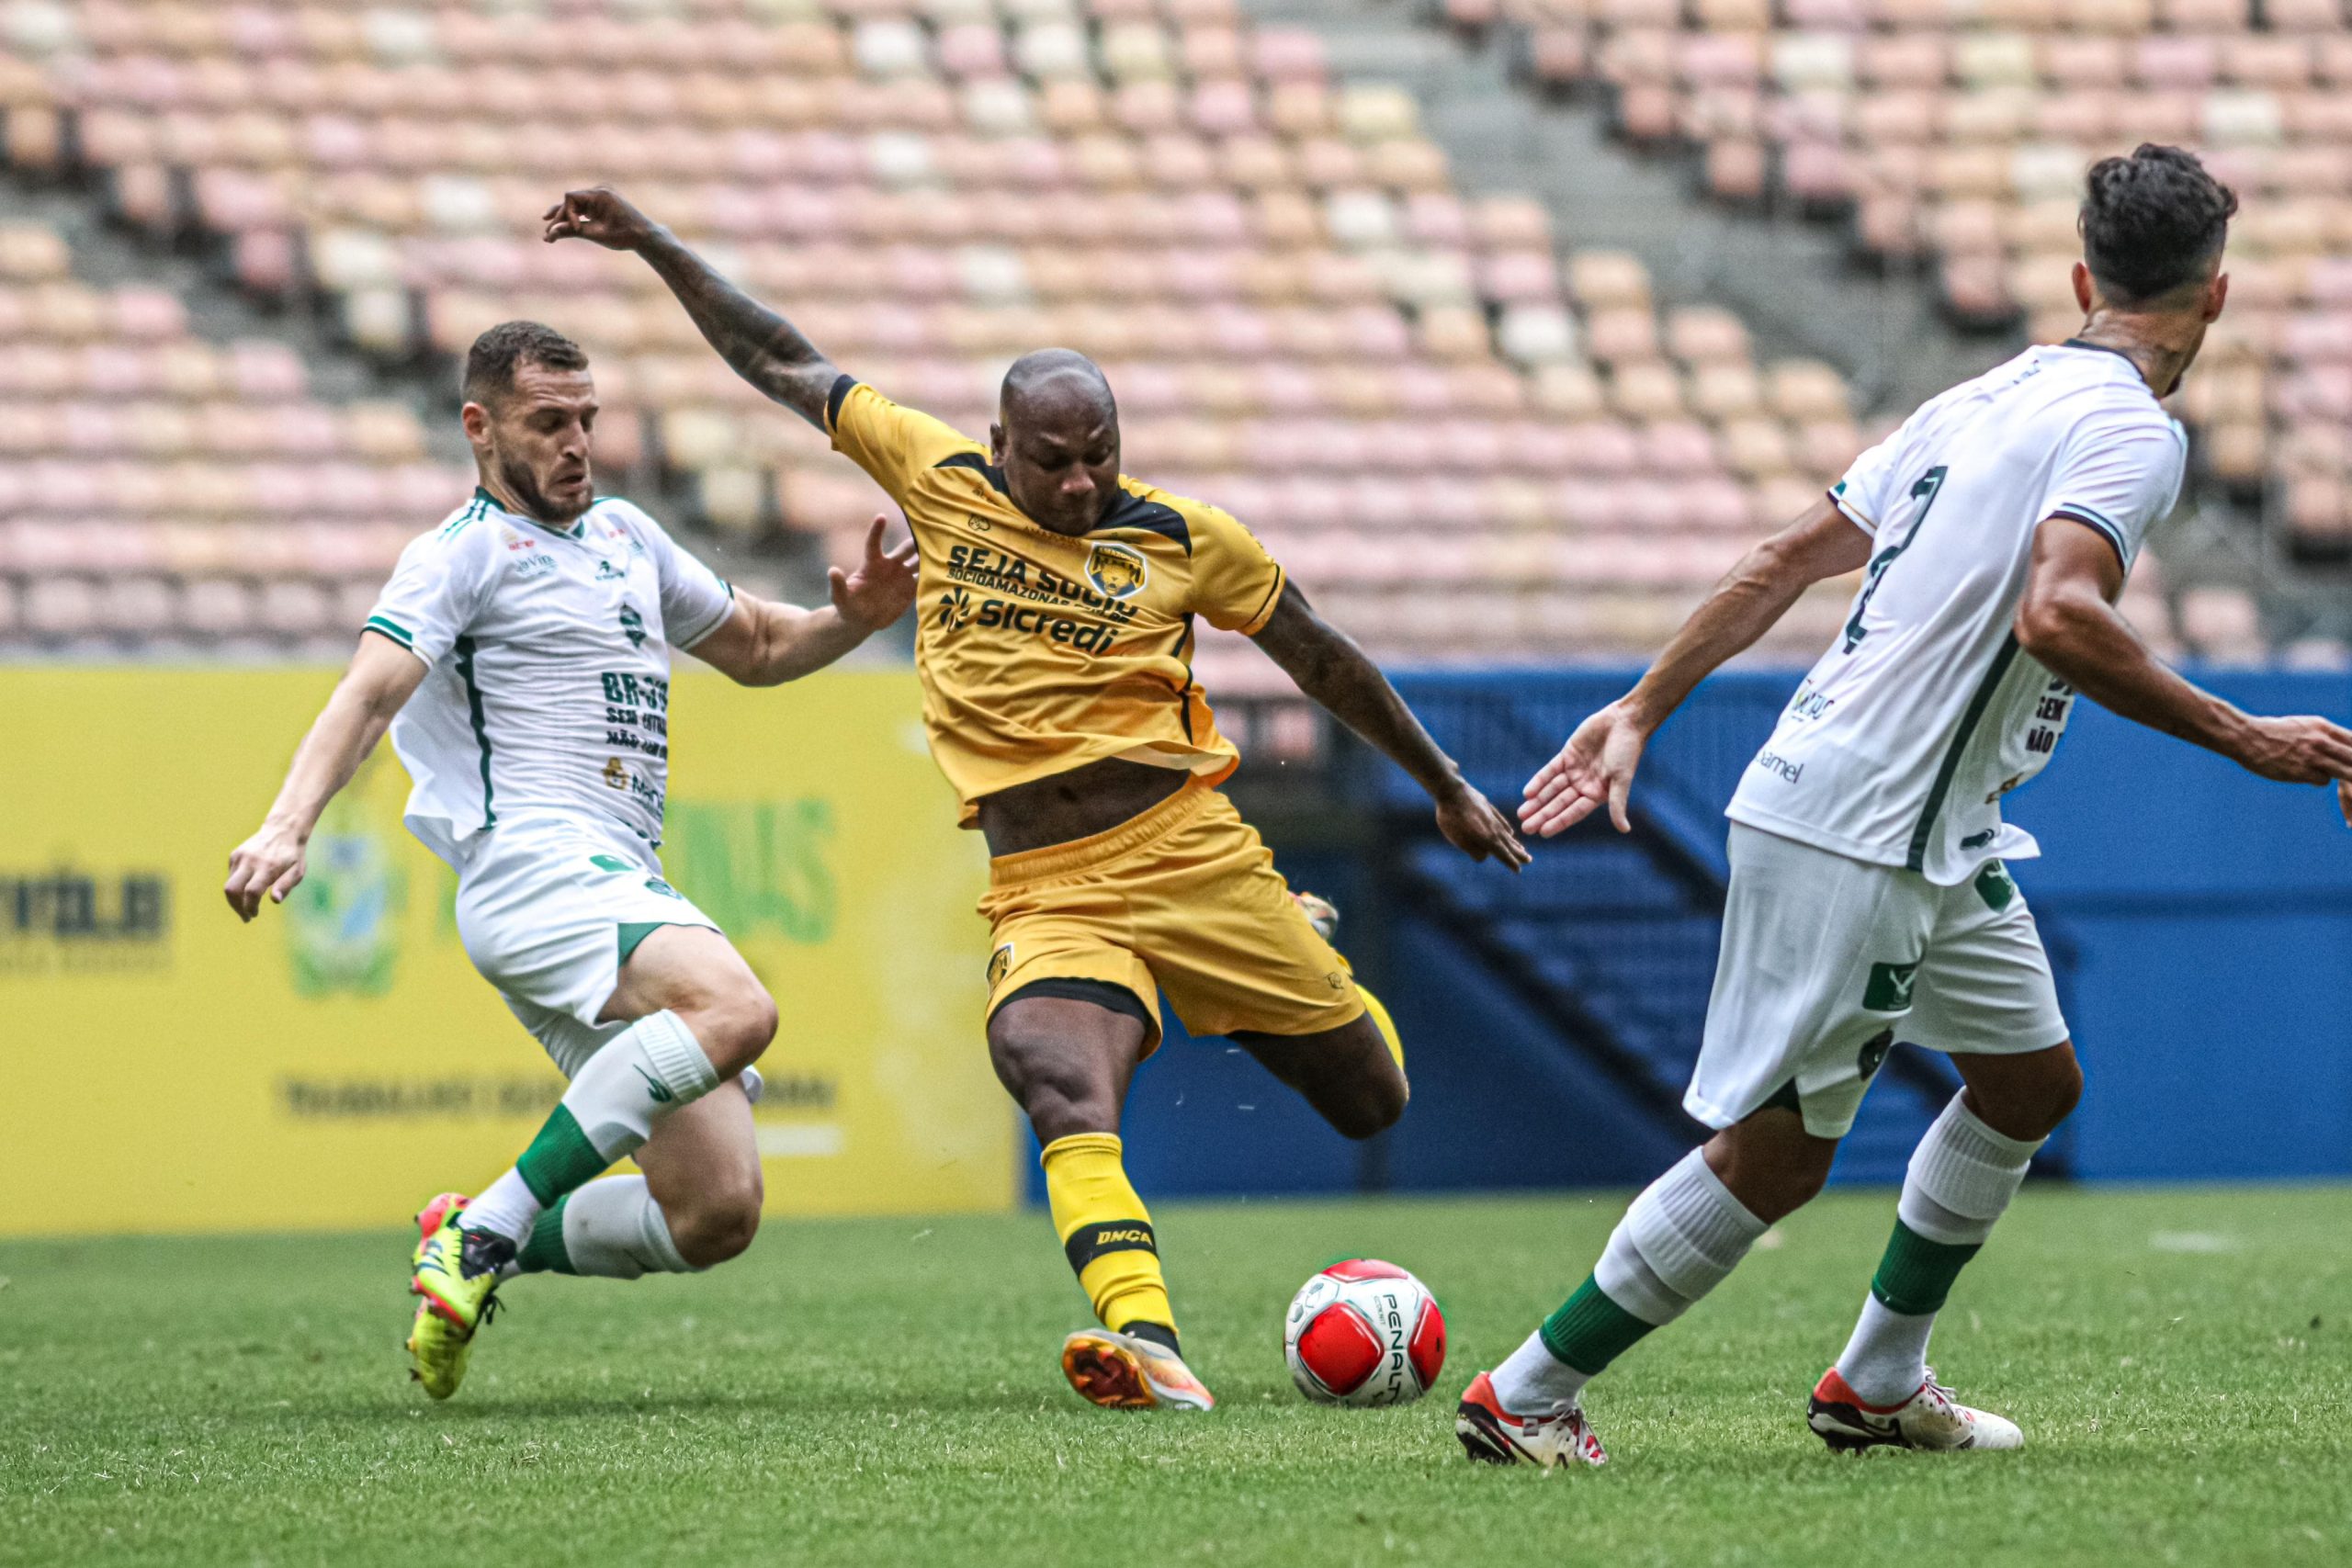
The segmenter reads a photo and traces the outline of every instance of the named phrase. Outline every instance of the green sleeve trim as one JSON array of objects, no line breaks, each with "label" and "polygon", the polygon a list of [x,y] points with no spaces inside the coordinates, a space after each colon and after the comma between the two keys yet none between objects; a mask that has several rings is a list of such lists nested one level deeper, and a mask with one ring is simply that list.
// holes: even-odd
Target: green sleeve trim
[{"label": "green sleeve trim", "polygon": [[396,623],[379,615],[369,616],[362,630],[373,630],[393,640],[405,649],[413,651],[414,646],[413,635]]}]

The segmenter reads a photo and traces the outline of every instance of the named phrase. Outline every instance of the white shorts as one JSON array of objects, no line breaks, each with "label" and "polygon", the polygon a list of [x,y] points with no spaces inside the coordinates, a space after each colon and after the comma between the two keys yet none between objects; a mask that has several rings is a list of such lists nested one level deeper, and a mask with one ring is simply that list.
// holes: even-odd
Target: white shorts
[{"label": "white shorts", "polygon": [[617,984],[624,955],[654,929],[669,924],[718,929],[718,924],[667,884],[654,849],[624,829],[573,818],[545,817],[509,820],[492,829],[464,865],[456,907],[458,933],[470,960],[569,1077],[626,1024],[597,1021]]},{"label": "white shorts", "polygon": [[1849,1131],[1868,1085],[1887,1052],[1898,1041],[1951,1054],[2020,1054],[2056,1046],[2069,1037],[2035,919],[1999,861],[1992,861],[1969,883],[1939,888],[1917,873],[1860,862],[1736,823],[1728,837],[1731,871],[1720,953],[1699,1060],[1684,1102],[1690,1114],[1713,1128],[1727,1127],[1777,1099],[1792,1094],[1808,1134],[1836,1139]]}]

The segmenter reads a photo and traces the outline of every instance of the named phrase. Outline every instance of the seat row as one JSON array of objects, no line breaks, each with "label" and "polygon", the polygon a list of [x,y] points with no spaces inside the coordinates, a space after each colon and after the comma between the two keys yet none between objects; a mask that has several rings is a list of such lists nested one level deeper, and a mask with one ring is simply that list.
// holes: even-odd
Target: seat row
[{"label": "seat row", "polygon": [[1683,26],[1713,33],[1761,32],[1776,27],[1861,34],[1961,33],[1980,28],[2000,33],[2130,38],[2158,29],[2183,34],[2229,34],[2252,28],[2258,10],[2269,28],[2281,33],[2324,39],[2341,30],[2346,20],[2341,0],[1443,0],[1444,14],[1458,26],[1477,28],[1503,20],[1532,28],[1653,28]]},{"label": "seat row", "polygon": [[366,402],[341,405],[299,402],[279,406],[222,400],[184,403],[130,399],[119,402],[14,401],[43,391],[39,377],[11,378],[24,357],[0,347],[0,457],[25,458],[51,453],[71,457],[103,457],[111,456],[356,458],[372,463],[407,463],[425,457],[425,437],[414,412],[404,403]]},{"label": "seat row", "polygon": [[368,463],[356,458],[286,460],[209,449],[199,457],[146,459],[74,455],[52,446],[38,457],[9,456],[0,466],[0,518],[31,514],[288,520],[403,517],[413,534],[447,514],[472,488],[463,470],[430,462]]},{"label": "seat row", "polygon": [[2287,90],[2352,84],[2352,37],[2324,35],[2153,33],[2131,39],[2064,32],[2041,37],[1996,31],[1849,33],[1794,30],[1684,30],[1671,25],[1611,28],[1595,40],[1595,62],[1601,73],[1621,84],[1674,82],[1690,86],[1769,86],[1791,95],[1954,87],[1980,94],[2142,88],[2195,96],[2212,90]]},{"label": "seat row", "polygon": [[[374,122],[383,133],[345,121],[322,130],[265,113],[91,111],[81,152],[107,165],[153,164],[209,170],[309,170],[318,182],[345,172],[395,174],[415,178],[471,177],[476,183],[422,188],[408,207],[415,226],[458,233],[492,231],[519,220],[490,198],[501,175],[524,177],[543,207],[547,193],[584,183],[696,179],[719,172],[741,183],[805,182],[917,193],[1076,192],[1330,191],[1370,186],[1403,193],[1449,190],[1444,154],[1425,139],[1398,138],[1364,146],[1326,134],[1290,140],[1258,132],[1210,137],[1171,125],[1140,136],[1114,127],[1057,139],[1046,132],[1001,138],[925,132],[947,128],[901,127],[867,135],[812,130],[764,136],[606,124],[556,141],[533,140],[482,120]],[[714,197],[736,223],[759,224],[766,209]],[[17,135],[17,109],[10,117],[12,151],[29,165],[41,139]],[[298,203],[309,181],[294,187],[265,186],[281,200]]]},{"label": "seat row", "polygon": [[553,15],[451,4],[425,6],[288,0],[227,6],[187,0],[146,5],[101,0],[71,6],[21,2],[1,15],[0,40],[33,55],[81,48],[153,49],[181,56],[232,55],[273,61],[305,58],[446,67],[485,59],[563,67],[748,70],[773,68],[785,58],[777,37],[811,28],[917,20],[941,29],[972,24],[1024,26],[1092,22],[1106,28],[1152,24],[1180,27],[1230,26],[1239,15],[1237,0],[861,0],[820,5],[805,0],[763,0],[715,6],[557,6]]},{"label": "seat row", "polygon": [[[587,140],[598,153],[667,166],[696,149],[729,159],[761,158],[759,133],[793,130],[967,132],[991,139],[1118,130],[1142,134],[1187,129],[1221,138],[1255,132],[1287,139],[1329,136],[1363,148],[1416,136],[1419,127],[1412,103],[1391,89],[1217,80],[1185,86],[1157,80],[1106,86],[1080,75],[1033,85],[1012,78],[871,80],[846,76],[684,82],[637,104],[596,80],[553,84],[555,90],[592,95],[565,141]],[[220,126],[209,135],[238,138],[250,162],[272,162],[288,141],[341,166],[374,160],[400,167],[421,166],[454,144],[465,157],[493,137],[527,134],[531,122],[512,101],[481,96],[530,85],[505,77],[477,90],[430,86],[423,73],[273,73],[246,79],[242,62],[220,62],[221,80],[187,80],[187,72],[138,72],[139,61],[93,62],[63,82],[19,67],[0,76],[0,107],[101,108],[160,117],[174,129]],[[617,127],[634,128],[649,141],[644,151],[619,146]],[[534,146],[514,151],[516,159],[535,164],[550,154]],[[101,133],[113,139],[137,134],[100,120]]]},{"label": "seat row", "polygon": [[280,523],[208,520],[183,515],[167,521],[91,514],[0,515],[0,572],[31,581],[52,575],[164,575],[187,579],[218,576],[370,580],[379,588],[403,547],[449,509],[416,514]]}]

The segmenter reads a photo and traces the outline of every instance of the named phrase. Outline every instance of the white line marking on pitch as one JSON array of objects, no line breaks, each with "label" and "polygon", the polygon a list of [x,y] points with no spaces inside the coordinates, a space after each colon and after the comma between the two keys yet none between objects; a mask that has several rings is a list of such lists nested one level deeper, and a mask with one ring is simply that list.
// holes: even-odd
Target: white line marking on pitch
[{"label": "white line marking on pitch", "polygon": [[2161,1232],[2153,1234],[2148,1240],[2151,1249],[2165,1252],[2189,1254],[2220,1254],[2235,1250],[2237,1244],[2234,1238],[2221,1234],[2202,1232]]}]

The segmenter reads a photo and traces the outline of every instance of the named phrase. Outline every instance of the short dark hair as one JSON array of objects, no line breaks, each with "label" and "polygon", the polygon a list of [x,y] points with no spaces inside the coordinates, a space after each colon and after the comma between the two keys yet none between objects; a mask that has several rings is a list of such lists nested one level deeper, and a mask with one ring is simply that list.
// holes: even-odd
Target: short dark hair
[{"label": "short dark hair", "polygon": [[2194,154],[2174,146],[2143,142],[2129,157],[2110,156],[2091,167],[2078,220],[2087,266],[2105,295],[2118,305],[2141,305],[2201,280],[2205,270],[2225,243],[2228,221],[2239,209],[2235,193],[2214,178]]},{"label": "short dark hair", "polygon": [[489,407],[513,390],[518,367],[526,363],[559,371],[583,370],[588,367],[588,356],[577,344],[554,329],[536,321],[520,320],[505,321],[481,333],[469,347],[462,385],[463,399]]}]

